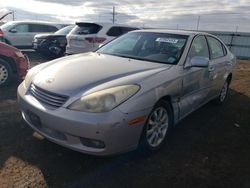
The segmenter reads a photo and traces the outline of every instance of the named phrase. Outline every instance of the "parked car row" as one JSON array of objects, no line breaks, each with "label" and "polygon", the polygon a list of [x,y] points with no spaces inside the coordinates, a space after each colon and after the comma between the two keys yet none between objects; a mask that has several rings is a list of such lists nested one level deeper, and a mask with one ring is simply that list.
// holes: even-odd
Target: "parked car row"
[{"label": "parked car row", "polygon": [[[0,42],[0,86],[7,85],[12,80],[14,75],[18,75],[21,79],[26,73],[29,66],[29,60],[17,48],[32,48],[43,55],[48,57],[49,56],[55,58],[67,55],[92,51],[98,48],[102,44],[104,44],[121,35],[139,28],[133,27],[129,27],[124,25],[101,23],[78,22],[75,24],[66,26],[62,24],[56,24],[47,22],[27,21],[12,21],[0,26],[0,40],[7,44]],[[16,47],[11,47],[10,45],[14,46]]]},{"label": "parked car row", "polygon": [[101,23],[78,22],[74,25],[70,25],[62,28],[63,24],[55,24],[46,22],[26,21],[12,21],[0,26],[0,37],[1,41],[19,48],[26,48],[33,47],[33,49],[45,56],[60,57],[64,55],[65,53],[69,55],[79,53],[89,52],[98,48],[100,44],[104,44],[121,35],[138,28],[134,27],[130,27],[125,25]]},{"label": "parked car row", "polygon": [[39,34],[34,37],[33,48],[44,55],[49,55],[55,57],[62,57],[65,53],[68,55],[87,52],[92,51],[98,48],[102,44],[106,43],[117,37],[130,31],[139,29],[135,27],[129,27],[124,25],[101,23],[78,22],[74,25],[68,26],[58,31],[53,34]]},{"label": "parked car row", "polygon": [[34,21],[10,21],[0,26],[0,37],[1,41],[2,41],[13,46],[20,48],[27,48],[32,47],[32,42],[34,38],[35,35],[39,33],[52,33],[65,26],[65,24],[56,24],[48,22]]},{"label": "parked car row", "polygon": [[124,34],[130,31],[138,29],[139,28],[126,26],[125,25],[113,24],[101,23],[97,23],[77,22],[76,25],[67,36],[67,41],[68,41],[66,49],[66,54],[72,54],[88,52],[98,48],[100,44],[104,44],[119,36]]}]

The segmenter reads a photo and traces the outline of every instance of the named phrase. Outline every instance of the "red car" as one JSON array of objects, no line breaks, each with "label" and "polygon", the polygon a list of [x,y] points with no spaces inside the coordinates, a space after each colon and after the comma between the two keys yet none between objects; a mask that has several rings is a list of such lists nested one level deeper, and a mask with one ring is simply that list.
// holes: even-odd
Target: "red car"
[{"label": "red car", "polygon": [[29,67],[29,62],[28,58],[24,55],[23,55],[21,51],[7,44],[0,42],[0,87],[7,85],[15,78],[23,78],[26,74]]}]

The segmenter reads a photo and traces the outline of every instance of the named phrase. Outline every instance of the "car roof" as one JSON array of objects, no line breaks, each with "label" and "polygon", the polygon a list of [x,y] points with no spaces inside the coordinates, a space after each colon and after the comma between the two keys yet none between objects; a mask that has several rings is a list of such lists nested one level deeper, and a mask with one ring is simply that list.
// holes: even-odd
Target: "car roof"
[{"label": "car roof", "polygon": [[122,24],[118,24],[114,23],[116,24],[105,22],[92,22],[78,21],[77,23],[76,21],[76,26],[78,23],[82,24],[81,23],[91,24],[95,24],[108,27],[115,26],[127,27],[134,28],[138,28],[138,27]]},{"label": "car roof", "polygon": [[177,30],[161,29],[145,29],[143,30],[135,30],[130,32],[148,32],[161,33],[176,34],[183,35],[192,36],[201,34],[204,35],[211,35],[205,32],[193,31],[181,30]]},{"label": "car roof", "polygon": [[54,25],[61,26],[59,25],[64,25],[66,24],[61,24],[45,21],[38,21],[28,20],[26,21],[10,21],[7,23],[13,23],[11,24],[20,23],[24,23],[39,24],[43,24]]}]

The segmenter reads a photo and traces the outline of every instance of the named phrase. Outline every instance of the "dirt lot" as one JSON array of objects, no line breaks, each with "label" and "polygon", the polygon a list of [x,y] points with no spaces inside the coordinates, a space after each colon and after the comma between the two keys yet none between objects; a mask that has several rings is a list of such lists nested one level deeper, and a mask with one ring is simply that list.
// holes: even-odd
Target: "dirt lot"
[{"label": "dirt lot", "polygon": [[[168,139],[166,146],[158,153],[151,155],[145,155],[142,153],[132,152],[118,156],[106,158],[100,158],[89,156],[69,150],[43,139],[39,139],[27,125],[22,120],[16,104],[16,90],[18,83],[15,83],[11,86],[0,90],[0,187],[83,187],[159,187],[206,187],[217,188],[225,187],[250,188],[250,62],[244,61],[239,61],[232,85],[227,103],[222,106],[215,106],[209,103],[183,120],[176,128]],[[45,61],[33,53],[28,53],[33,64]]]}]

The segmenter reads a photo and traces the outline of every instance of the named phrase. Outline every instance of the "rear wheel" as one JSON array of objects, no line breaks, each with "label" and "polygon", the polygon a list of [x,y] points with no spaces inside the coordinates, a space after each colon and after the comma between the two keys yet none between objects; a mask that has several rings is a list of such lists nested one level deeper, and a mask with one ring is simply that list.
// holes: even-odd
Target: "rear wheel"
[{"label": "rear wheel", "polygon": [[222,88],[220,92],[220,95],[215,99],[215,103],[218,104],[223,104],[225,101],[228,95],[229,86],[229,82],[230,83],[228,79],[224,82],[224,83]]},{"label": "rear wheel", "polygon": [[147,150],[148,151],[155,151],[159,150],[164,143],[169,132],[172,126],[173,118],[172,110],[170,104],[163,100],[159,102],[158,102],[151,112],[144,127],[144,129],[142,135],[141,145],[142,148]]},{"label": "rear wheel", "polygon": [[0,59],[0,87],[4,86],[9,84],[12,78],[13,73],[12,72],[10,65],[5,61]]}]

